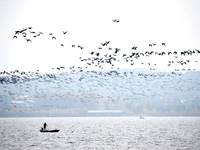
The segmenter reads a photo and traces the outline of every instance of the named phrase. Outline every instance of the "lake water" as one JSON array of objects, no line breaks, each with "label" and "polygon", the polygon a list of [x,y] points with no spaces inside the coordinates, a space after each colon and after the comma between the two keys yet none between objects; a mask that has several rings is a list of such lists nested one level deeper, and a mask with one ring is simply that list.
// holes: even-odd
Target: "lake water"
[{"label": "lake water", "polygon": [[[90,149],[93,150],[98,149],[115,150],[124,150],[128,149],[139,150],[150,150],[148,149],[157,150],[171,150],[182,149],[195,150],[200,149],[200,117],[147,117],[144,119],[140,119],[136,117],[121,117],[115,118],[103,117],[101,118],[0,118],[0,149],[11,150],[15,149],[26,150],[62,149],[69,150],[86,150]],[[48,125],[48,129],[60,129],[60,132],[56,133],[40,133],[39,131],[45,121]]]}]

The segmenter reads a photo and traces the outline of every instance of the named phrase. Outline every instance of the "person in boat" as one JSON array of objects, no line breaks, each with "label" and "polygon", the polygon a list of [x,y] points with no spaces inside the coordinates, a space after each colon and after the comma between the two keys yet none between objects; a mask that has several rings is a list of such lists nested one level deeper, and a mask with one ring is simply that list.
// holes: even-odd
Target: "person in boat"
[{"label": "person in boat", "polygon": [[47,123],[46,125],[46,121],[44,124],[44,128],[42,129],[46,129]]}]

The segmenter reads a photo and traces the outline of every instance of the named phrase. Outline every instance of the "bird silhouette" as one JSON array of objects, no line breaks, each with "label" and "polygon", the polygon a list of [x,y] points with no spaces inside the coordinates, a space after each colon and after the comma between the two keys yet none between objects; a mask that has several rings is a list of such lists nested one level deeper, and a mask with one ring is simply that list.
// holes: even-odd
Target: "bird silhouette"
[{"label": "bird silhouette", "polygon": [[18,34],[19,36],[20,31],[18,30],[14,32],[16,33],[14,34]]},{"label": "bird silhouette", "polygon": [[65,34],[69,31],[63,31],[63,34]]},{"label": "bird silhouette", "polygon": [[26,39],[27,42],[33,42],[29,39]]},{"label": "bird silhouette", "polygon": [[106,42],[100,44],[103,46],[107,46],[108,45],[110,41],[106,41]]},{"label": "bird silhouette", "polygon": [[77,46],[81,49],[82,49],[85,48],[79,45]]},{"label": "bird silhouette", "polygon": [[116,19],[111,21],[115,22],[119,23],[119,21],[121,20],[119,20]]},{"label": "bird silhouette", "polygon": [[24,32],[22,33],[23,37],[26,37],[28,35]]},{"label": "bird silhouette", "polygon": [[115,48],[115,53],[117,53],[121,50],[119,48]]},{"label": "bird silhouette", "polygon": [[172,52],[168,52],[168,55],[172,54]]},{"label": "bird silhouette", "polygon": [[135,50],[138,48],[135,46],[133,47],[131,48]]},{"label": "bird silhouette", "polygon": [[32,31],[28,31],[32,34],[36,34],[36,32]]}]

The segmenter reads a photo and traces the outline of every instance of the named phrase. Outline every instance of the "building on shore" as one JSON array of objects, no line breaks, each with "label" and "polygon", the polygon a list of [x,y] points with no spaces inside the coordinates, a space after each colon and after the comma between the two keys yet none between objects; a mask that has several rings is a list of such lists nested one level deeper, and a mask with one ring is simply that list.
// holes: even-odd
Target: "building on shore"
[{"label": "building on shore", "polygon": [[107,116],[114,117],[118,116],[122,116],[123,112],[122,110],[88,110],[88,116],[95,117],[99,117],[103,116],[101,117]]}]

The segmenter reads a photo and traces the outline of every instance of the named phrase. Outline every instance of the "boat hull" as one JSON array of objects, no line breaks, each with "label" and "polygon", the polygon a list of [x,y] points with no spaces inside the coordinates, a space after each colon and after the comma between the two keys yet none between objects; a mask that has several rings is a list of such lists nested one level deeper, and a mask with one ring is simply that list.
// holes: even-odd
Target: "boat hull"
[{"label": "boat hull", "polygon": [[40,132],[58,132],[60,131],[56,129],[54,130],[40,130]]}]

